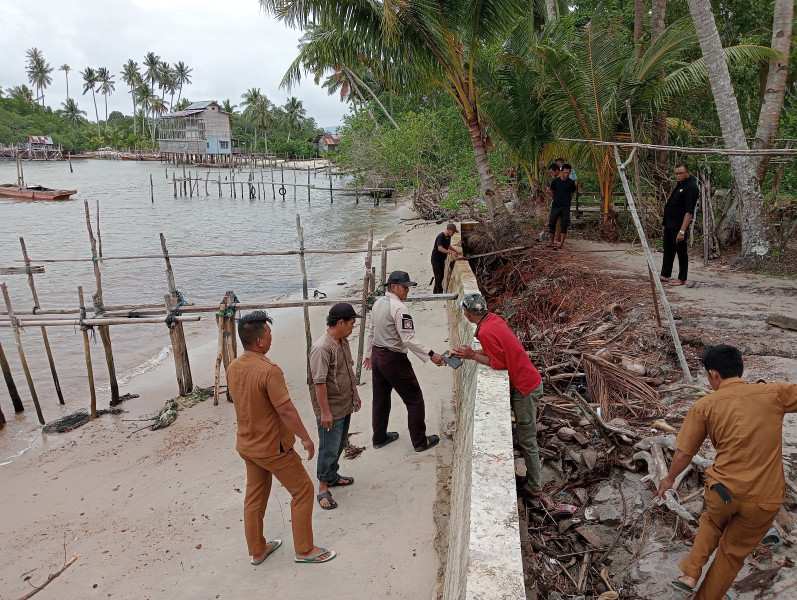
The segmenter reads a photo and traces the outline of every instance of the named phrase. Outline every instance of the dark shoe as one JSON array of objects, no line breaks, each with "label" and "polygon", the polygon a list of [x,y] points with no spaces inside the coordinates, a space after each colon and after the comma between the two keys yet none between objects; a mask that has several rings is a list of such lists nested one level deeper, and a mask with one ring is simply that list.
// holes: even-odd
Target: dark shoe
[{"label": "dark shoe", "polygon": [[374,448],[378,449],[383,447],[395,441],[399,438],[399,432],[388,432],[385,438],[380,442],[374,444]]},{"label": "dark shoe", "polygon": [[440,438],[436,435],[432,435],[427,437],[427,444],[422,446],[418,446],[414,447],[414,452],[422,452],[427,450],[435,446],[439,443]]}]

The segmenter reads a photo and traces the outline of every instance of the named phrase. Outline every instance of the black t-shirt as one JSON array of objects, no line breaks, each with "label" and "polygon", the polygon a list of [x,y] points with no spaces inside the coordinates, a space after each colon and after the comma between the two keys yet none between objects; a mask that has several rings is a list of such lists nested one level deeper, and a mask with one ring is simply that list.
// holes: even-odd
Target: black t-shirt
[{"label": "black t-shirt", "polygon": [[683,182],[677,182],[664,207],[663,224],[666,228],[680,230],[683,223],[684,218],[687,213],[694,215],[697,201],[699,197],[699,189],[697,181],[695,177],[691,176]]},{"label": "black t-shirt", "polygon": [[439,262],[445,262],[448,256],[447,254],[439,251],[437,246],[441,246],[446,249],[449,249],[451,242],[451,238],[445,235],[445,232],[441,232],[436,238],[434,243],[434,247],[431,256],[432,260]]},{"label": "black t-shirt", "polygon": [[566,179],[564,180],[557,176],[551,183],[550,188],[553,192],[553,198],[552,207],[570,207],[572,195],[576,192],[577,187],[574,181],[570,179]]}]

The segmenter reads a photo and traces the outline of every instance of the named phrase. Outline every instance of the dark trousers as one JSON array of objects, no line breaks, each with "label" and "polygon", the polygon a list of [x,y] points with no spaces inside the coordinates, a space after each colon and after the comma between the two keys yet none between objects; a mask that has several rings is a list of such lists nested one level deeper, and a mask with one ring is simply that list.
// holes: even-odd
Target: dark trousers
[{"label": "dark trousers", "polygon": [[678,279],[686,282],[688,273],[688,251],[685,237],[682,242],[676,244],[676,239],[679,231],[678,229],[664,228],[663,233],[663,258],[662,263],[661,276],[669,278],[672,274],[675,256],[678,255],[679,269]]},{"label": "dark trousers", "polygon": [[443,284],[445,273],[446,261],[438,261],[432,258],[431,263],[434,276],[434,285],[433,294],[439,294],[443,293]]},{"label": "dark trousers", "polygon": [[339,480],[339,459],[346,445],[351,417],[351,413],[343,417],[333,420],[332,427],[328,430],[321,425],[321,421],[317,418],[319,441],[317,459],[317,480],[329,483],[333,483]]},{"label": "dark trousers", "polygon": [[556,222],[561,216],[561,231],[564,235],[567,233],[570,223],[570,205],[565,206],[552,206],[549,217],[549,221],[548,225],[549,229],[549,233],[554,234],[556,231]]},{"label": "dark trousers", "polygon": [[372,378],[373,406],[372,413],[373,443],[380,443],[386,438],[391,405],[391,393],[394,388],[406,405],[408,416],[408,426],[413,447],[426,445],[425,406],[422,392],[407,354],[392,351],[374,346],[372,353]]}]

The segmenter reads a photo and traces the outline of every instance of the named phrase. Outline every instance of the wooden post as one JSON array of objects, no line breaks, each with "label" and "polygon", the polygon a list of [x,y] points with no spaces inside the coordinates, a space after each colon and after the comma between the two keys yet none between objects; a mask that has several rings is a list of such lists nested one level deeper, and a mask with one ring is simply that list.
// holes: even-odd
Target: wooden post
[{"label": "wooden post", "polygon": [[[178,378],[178,383],[181,389],[186,391],[179,393],[182,397],[193,390],[193,385],[189,359],[188,355],[183,326],[179,321],[169,325],[173,348],[175,355],[175,361],[177,364],[178,358],[181,370],[181,374]],[[160,233],[160,240],[164,258],[166,263],[167,283],[169,288],[171,303],[167,303],[167,311],[179,310],[181,303],[181,297],[176,285],[168,251],[166,245],[164,233]]]},{"label": "wooden post", "polygon": [[280,167],[281,179],[281,187],[280,192],[283,201],[285,200],[285,196],[284,175],[284,163],[281,163]]},{"label": "wooden post", "polygon": [[[302,275],[302,285],[303,299],[307,300],[309,296],[308,291],[307,270],[306,272],[304,237],[299,214],[296,214],[296,223],[299,240],[300,250],[299,256]],[[309,315],[309,307],[305,306],[303,308],[305,327],[307,351],[308,357],[312,344],[312,340]]]},{"label": "wooden post", "polygon": [[173,177],[174,197],[177,198],[177,183],[174,171],[173,173]]},{"label": "wooden post", "polygon": [[[95,315],[101,315],[104,310],[103,303],[101,275],[97,255],[97,247],[91,225],[88,201],[84,201],[84,206],[87,226],[92,252],[92,259],[96,285],[96,292],[93,296],[95,311]],[[97,327],[104,347],[106,362],[108,368],[111,393],[111,398],[110,405],[113,406],[119,404],[119,393],[112,350],[111,338],[108,324]]]},{"label": "wooden post", "polygon": [[154,204],[154,185],[153,181],[152,174],[150,174],[150,178],[151,198],[151,203]]},{"label": "wooden post", "polygon": [[[184,375],[185,370],[183,362],[183,358],[184,354],[182,345],[178,334],[175,330],[180,324],[176,322],[171,323],[167,320],[166,324],[169,331],[176,371],[176,375],[178,386],[180,396],[186,396],[189,391],[186,386]],[[165,294],[164,299],[167,312],[171,314],[175,310],[177,306],[170,294]]]},{"label": "wooden post", "polygon": [[185,196],[187,192],[186,189],[186,176],[185,161],[183,164],[183,170],[182,191],[182,196]]},{"label": "wooden post", "polygon": [[[96,409],[96,393],[95,386],[88,331],[90,328],[82,324],[81,329],[83,337],[84,347],[84,352],[86,363],[90,394],[91,410],[92,418],[96,418],[97,414]],[[78,286],[78,290],[81,322],[85,319],[86,315],[83,290],[82,286]]]},{"label": "wooden post", "polygon": [[69,163],[70,173],[73,173],[73,169],[71,159],[71,152],[72,151],[68,152],[68,159]]},{"label": "wooden post", "polygon": [[648,270],[651,287],[655,313],[657,321],[658,326],[661,327],[662,325],[658,302],[658,297],[655,285],[654,278],[654,274],[649,265],[648,266]]},{"label": "wooden post", "polygon": [[296,202],[297,196],[297,173],[296,166],[295,164],[293,169],[294,179],[294,202]]},{"label": "wooden post", "polygon": [[4,299],[9,318],[12,321],[15,340],[20,360],[35,407],[40,424],[44,424],[45,422],[29,368],[25,356],[19,330],[19,323],[14,314],[6,284],[2,283],[0,286]]},{"label": "wooden post", "polygon": [[311,199],[310,176],[310,168],[308,164],[307,175],[307,195],[308,203],[309,205]]},{"label": "wooden post", "polygon": [[384,286],[387,278],[387,248],[382,244],[380,254],[380,285]]},{"label": "wooden post", "polygon": [[208,170],[205,181],[205,193],[207,197],[209,194],[208,189],[208,185],[210,174],[210,170]]},{"label": "wooden post", "polygon": [[217,352],[215,364],[214,387],[214,405],[218,405],[220,389],[220,371],[223,360],[224,344],[224,327],[222,315],[226,314],[227,304],[226,306],[227,296],[225,295],[219,305],[219,310],[216,316],[218,331],[218,339]]},{"label": "wooden post", "polygon": [[[637,198],[640,200],[640,206],[642,214],[642,220],[643,226],[644,228],[647,224],[646,206],[642,203],[641,182],[641,178],[639,168],[638,155],[635,153],[633,157]],[[626,98],[626,106],[629,123],[629,130],[632,143],[636,143],[630,100]]]},{"label": "wooden post", "polygon": [[368,250],[365,261],[365,273],[363,281],[361,312],[363,318],[361,319],[358,340],[358,352],[356,372],[356,381],[359,385],[361,378],[362,364],[365,338],[366,326],[366,309],[370,286],[369,281],[371,274],[372,259],[373,237],[373,230],[369,230],[369,237]]},{"label": "wooden post", "polygon": [[[237,338],[235,325],[236,299],[234,291],[230,290],[227,293],[227,303],[228,315],[225,324],[225,351],[227,358],[225,369],[237,356]],[[228,397],[229,400],[229,392]]]},{"label": "wooden post", "polygon": [[[61,389],[59,379],[57,374],[51,349],[46,329],[44,326],[41,326],[41,330],[43,341],[47,356],[57,396],[60,404],[64,405],[65,403]],[[33,272],[30,266],[30,262],[23,237],[19,237],[28,276],[28,281],[32,294],[34,302],[34,314],[40,307],[34,281]]]},{"label": "wooden post", "polygon": [[331,161],[328,166],[329,170],[329,179],[330,199],[330,203],[334,203],[333,192],[333,181],[332,176]]},{"label": "wooden post", "polygon": [[[650,271],[656,271],[656,265],[643,227],[640,220],[625,172],[627,163],[621,163],[619,152],[615,145],[614,150],[616,162],[628,204],[644,250]],[[674,345],[685,379],[689,382],[693,381],[690,370],[683,351],[669,302],[665,293],[660,279],[654,277],[653,279],[660,297],[668,322]],[[637,152],[635,147],[632,153]]]},{"label": "wooden post", "polygon": [[97,235],[98,255],[101,260],[103,256],[102,246],[100,226],[100,210],[99,199],[96,202],[96,210],[97,212],[96,217]]},{"label": "wooden post", "polygon": [[7,359],[3,349],[2,344],[0,344],[0,369],[2,370],[4,378],[6,384],[11,398],[15,413],[24,412],[24,407],[13,379]]}]

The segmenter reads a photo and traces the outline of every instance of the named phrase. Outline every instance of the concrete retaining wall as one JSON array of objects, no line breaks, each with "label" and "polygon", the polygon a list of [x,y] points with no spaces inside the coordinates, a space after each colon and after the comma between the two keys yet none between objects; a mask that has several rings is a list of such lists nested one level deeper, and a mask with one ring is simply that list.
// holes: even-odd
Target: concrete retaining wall
[{"label": "concrete retaining wall", "polygon": [[[446,543],[447,551],[443,576],[443,599],[448,600],[499,600],[525,598],[515,483],[508,378],[506,371],[496,371],[472,361],[466,361],[455,373],[456,428],[451,473],[451,504]],[[466,320],[457,302],[449,302],[450,344],[452,348],[464,343],[473,345],[475,326]],[[456,261],[447,290],[459,293],[460,298],[466,294],[479,291],[474,275],[466,261]]]}]

